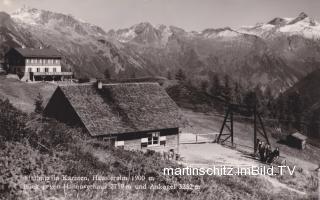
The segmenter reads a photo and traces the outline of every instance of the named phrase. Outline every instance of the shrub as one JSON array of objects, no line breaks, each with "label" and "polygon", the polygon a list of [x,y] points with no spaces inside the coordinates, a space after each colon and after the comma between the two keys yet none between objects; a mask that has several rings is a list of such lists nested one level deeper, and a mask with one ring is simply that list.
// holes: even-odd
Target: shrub
[{"label": "shrub", "polygon": [[25,124],[28,118],[27,114],[26,114],[21,111],[17,109],[7,100],[4,101],[0,99],[0,135],[6,140],[12,140],[16,141],[21,139],[22,138],[26,135],[25,126]]},{"label": "shrub", "polygon": [[35,107],[35,113],[41,114],[42,113],[44,109],[43,104],[43,98],[41,94],[39,92],[38,95],[36,98],[34,103]]},{"label": "shrub", "polygon": [[90,78],[86,77],[82,77],[78,79],[78,83],[85,83],[90,82]]}]

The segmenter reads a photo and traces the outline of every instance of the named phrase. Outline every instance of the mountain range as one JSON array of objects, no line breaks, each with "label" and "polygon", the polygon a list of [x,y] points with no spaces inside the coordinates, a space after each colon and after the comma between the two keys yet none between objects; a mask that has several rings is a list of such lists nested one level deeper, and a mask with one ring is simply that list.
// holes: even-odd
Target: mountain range
[{"label": "mountain range", "polygon": [[206,29],[200,32],[192,31],[186,31],[178,27],[162,25],[155,26],[147,22],[137,24],[125,29],[105,31],[98,26],[79,20],[72,16],[33,8],[25,7],[11,14],[0,12],[0,59],[9,48],[25,46],[33,48],[48,47],[56,49],[64,55],[64,68],[72,69],[78,77],[90,77],[103,78],[104,71],[108,69],[112,76],[122,78],[148,76],[162,76],[173,75],[181,68],[186,74],[188,79],[195,84],[199,84],[205,80],[210,82],[212,74],[218,74],[222,76],[228,74],[234,82],[238,82],[247,87],[259,86],[263,89],[270,87],[275,95],[285,90],[313,71],[320,68],[320,24],[303,12],[295,18],[277,18],[265,23],[260,23],[253,26],[234,29],[228,27],[216,29]]}]

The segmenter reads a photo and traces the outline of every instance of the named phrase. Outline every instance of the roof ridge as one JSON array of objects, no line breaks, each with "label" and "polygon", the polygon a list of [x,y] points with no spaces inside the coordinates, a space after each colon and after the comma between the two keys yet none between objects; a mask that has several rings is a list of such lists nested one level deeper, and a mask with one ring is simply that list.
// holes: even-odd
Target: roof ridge
[{"label": "roof ridge", "polygon": [[124,82],[122,83],[102,83],[102,85],[135,85],[150,84],[159,84],[156,82]]},{"label": "roof ridge", "polygon": [[[156,85],[160,85],[156,82],[133,82],[128,83],[102,83],[103,86],[108,86],[125,85],[151,85],[149,84]],[[92,86],[97,82],[91,82],[89,83],[79,83],[69,84],[59,85],[57,86],[62,87],[79,86]]]}]

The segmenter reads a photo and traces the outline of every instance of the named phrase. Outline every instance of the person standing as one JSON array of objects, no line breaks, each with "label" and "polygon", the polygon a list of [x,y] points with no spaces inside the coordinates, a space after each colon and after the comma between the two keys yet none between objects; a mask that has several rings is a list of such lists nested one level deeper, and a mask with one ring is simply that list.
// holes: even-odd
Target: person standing
[{"label": "person standing", "polygon": [[265,158],[265,147],[264,142],[261,142],[261,145],[259,153],[260,155],[260,160],[264,162]]},{"label": "person standing", "polygon": [[261,144],[260,145],[260,141],[258,138],[256,141],[256,146],[255,144],[256,148],[254,154],[254,155],[258,155],[257,154],[259,151]]}]

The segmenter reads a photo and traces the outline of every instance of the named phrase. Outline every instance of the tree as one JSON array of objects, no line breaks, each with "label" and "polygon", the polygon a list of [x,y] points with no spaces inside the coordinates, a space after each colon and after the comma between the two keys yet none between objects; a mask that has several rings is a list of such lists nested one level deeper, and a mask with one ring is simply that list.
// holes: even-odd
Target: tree
[{"label": "tree", "polygon": [[136,73],[133,71],[130,75],[131,80],[132,79],[135,79],[136,77]]},{"label": "tree", "polygon": [[235,83],[233,91],[234,96],[233,94],[233,98],[234,98],[233,100],[235,103],[240,104],[242,103],[242,94],[243,96],[242,92],[242,88],[240,84],[239,83]]},{"label": "tree", "polygon": [[170,71],[168,71],[167,74],[167,79],[170,80],[172,79],[172,76]]},{"label": "tree", "polygon": [[109,80],[111,77],[110,71],[107,69],[104,71],[104,78],[107,80]]},{"label": "tree", "polygon": [[294,93],[289,94],[287,98],[287,115],[293,116],[292,117],[294,129],[295,128],[299,130],[300,130],[301,126],[301,117],[303,114],[303,105],[301,97],[299,93],[298,92],[294,92]]},{"label": "tree", "polygon": [[250,107],[257,107],[258,105],[258,99],[256,93],[254,91],[250,91],[246,93],[244,97],[243,102],[244,104]]},{"label": "tree", "polygon": [[269,101],[271,101],[273,98],[272,91],[270,87],[268,86],[267,86],[264,92],[264,96],[266,100],[267,99]]},{"label": "tree", "polygon": [[203,92],[207,92],[208,85],[208,81],[204,80],[201,82],[201,89]]},{"label": "tree", "polygon": [[273,105],[273,98],[271,88],[268,86],[267,86],[263,94],[263,103],[265,106],[267,113],[268,116],[273,117],[274,113],[274,109],[272,103]]},{"label": "tree", "polygon": [[220,83],[219,76],[216,74],[214,74],[212,78],[211,94],[214,96],[221,96],[222,91],[222,87]]},{"label": "tree", "polygon": [[255,92],[257,99],[262,99],[263,97],[263,91],[261,89],[261,85],[259,84],[257,85],[255,86],[257,87],[255,87],[253,92]]},{"label": "tree", "polygon": [[179,69],[175,76],[176,80],[179,80],[177,81],[182,82],[186,80],[186,76],[183,70],[181,69]]},{"label": "tree", "polygon": [[41,94],[39,92],[37,97],[36,97],[34,105],[35,105],[35,113],[41,114],[42,113],[44,109],[43,104],[43,98]]},{"label": "tree", "polygon": [[11,103],[7,100],[4,101],[0,99],[0,141],[3,141],[2,137],[6,140],[13,140],[15,141],[20,140],[27,134],[25,130],[25,126],[27,119],[27,115],[14,107]]},{"label": "tree", "polygon": [[276,103],[275,108],[275,114],[280,122],[282,120],[285,118],[285,105],[284,98],[282,94],[280,94]]},{"label": "tree", "polygon": [[310,116],[311,116],[309,120],[308,121],[308,135],[312,137],[320,138],[320,134],[319,136],[320,130],[320,121],[319,112],[318,114],[315,110]]},{"label": "tree", "polygon": [[228,75],[225,75],[224,78],[224,85],[223,90],[224,96],[226,101],[229,102],[232,100],[232,89],[230,85],[230,79]]}]

